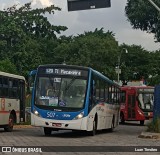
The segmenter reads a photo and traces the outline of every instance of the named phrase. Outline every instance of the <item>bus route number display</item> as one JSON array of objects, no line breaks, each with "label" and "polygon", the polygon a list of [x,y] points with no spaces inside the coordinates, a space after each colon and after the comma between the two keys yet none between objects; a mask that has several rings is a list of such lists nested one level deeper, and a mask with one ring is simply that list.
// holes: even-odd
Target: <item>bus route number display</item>
[{"label": "bus route number display", "polygon": [[82,76],[82,72],[86,72],[84,71],[82,71],[74,69],[60,69],[46,68],[46,74],[51,74],[64,75],[69,75],[78,76]]}]

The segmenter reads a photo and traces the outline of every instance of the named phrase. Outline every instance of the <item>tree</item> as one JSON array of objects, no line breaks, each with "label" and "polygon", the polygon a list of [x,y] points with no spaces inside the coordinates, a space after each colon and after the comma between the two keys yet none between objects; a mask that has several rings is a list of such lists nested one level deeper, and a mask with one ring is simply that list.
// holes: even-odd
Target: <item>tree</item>
[{"label": "tree", "polygon": [[60,62],[61,63],[65,60],[67,64],[86,66],[91,67],[101,72],[107,76],[113,79],[115,79],[116,74],[115,73],[115,67],[117,60],[117,54],[119,51],[118,43],[115,39],[113,32],[107,31],[109,32],[104,32],[102,27],[102,29],[95,29],[95,31],[91,32],[84,32],[84,34],[80,34],[80,35],[68,38],[64,38],[54,51],[54,56],[58,59],[55,59],[56,62]]},{"label": "tree", "polygon": [[68,28],[64,26],[56,26],[50,23],[45,15],[45,14],[49,13],[50,14],[54,14],[54,11],[57,11],[61,9],[52,5],[50,7],[33,9],[31,7],[31,3],[27,3],[19,8],[15,5],[5,10],[1,11],[0,12],[0,55],[2,60],[8,59],[13,63],[14,63],[17,68],[17,71],[21,74],[26,75],[27,71],[32,69],[43,63],[43,62],[47,62],[47,57],[45,57],[52,49],[53,51],[53,46],[48,47],[48,45],[52,43],[55,49],[57,42],[57,38],[55,34],[60,33]]},{"label": "tree", "polygon": [[[148,33],[153,33],[155,35],[155,39],[159,42],[160,42],[160,13],[147,1],[149,0],[127,0],[127,4],[125,8],[125,12],[128,19],[128,20],[134,29],[141,29],[142,31],[146,31]],[[154,0],[155,3],[159,6],[160,6],[160,0]]]},{"label": "tree", "polygon": [[151,59],[149,66],[150,70],[150,74],[148,78],[148,81],[150,85],[155,85],[160,84],[160,49],[158,52],[158,50],[154,52],[150,52],[150,61]]},{"label": "tree", "polygon": [[17,44],[14,48],[14,52],[11,59],[12,61],[15,65],[19,73],[20,74],[26,76],[27,76],[29,71],[35,69],[41,64],[43,63],[42,60],[43,56],[41,52],[41,42],[38,42],[38,40],[35,40],[31,38],[28,38],[28,40],[24,41],[20,44]]},{"label": "tree", "polygon": [[8,59],[7,59],[0,61],[0,71],[7,72],[15,74],[17,74],[16,66]]},{"label": "tree", "polygon": [[[39,37],[46,38],[44,37],[51,38],[56,38],[56,33],[61,33],[59,32],[64,31],[68,28],[64,26],[58,26],[52,25],[44,15],[48,13],[50,14],[54,14],[54,11],[57,10],[61,10],[61,9],[52,5],[49,7],[38,9],[31,9],[31,3],[26,3],[28,4],[25,4],[18,9],[16,4],[6,10],[2,11],[0,11],[0,19],[1,23],[4,23],[1,26],[1,38],[11,38],[12,43],[13,42],[17,40],[14,39],[18,39],[18,37],[22,36],[23,32],[26,36],[26,34],[32,37]],[[9,27],[10,29],[10,30],[8,29]]]},{"label": "tree", "polygon": [[129,51],[128,52],[127,54],[123,54],[121,61],[121,65],[122,73],[120,76],[120,77],[123,81],[126,80],[128,81],[133,80],[141,80],[143,76],[146,79],[148,79],[149,76],[152,72],[153,74],[154,66],[152,66],[154,63],[153,56],[151,52],[144,50],[141,46],[133,45],[129,46],[129,45],[124,44],[119,47],[121,48],[125,48]]}]

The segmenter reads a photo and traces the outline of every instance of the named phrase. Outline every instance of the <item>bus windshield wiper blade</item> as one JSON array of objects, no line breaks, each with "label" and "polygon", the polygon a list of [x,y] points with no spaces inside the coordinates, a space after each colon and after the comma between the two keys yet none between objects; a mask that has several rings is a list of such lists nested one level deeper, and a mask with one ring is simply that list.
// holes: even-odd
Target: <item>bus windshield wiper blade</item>
[{"label": "bus windshield wiper blade", "polygon": [[76,78],[77,77],[73,77],[69,83],[65,88],[64,90],[67,91],[74,82]]}]

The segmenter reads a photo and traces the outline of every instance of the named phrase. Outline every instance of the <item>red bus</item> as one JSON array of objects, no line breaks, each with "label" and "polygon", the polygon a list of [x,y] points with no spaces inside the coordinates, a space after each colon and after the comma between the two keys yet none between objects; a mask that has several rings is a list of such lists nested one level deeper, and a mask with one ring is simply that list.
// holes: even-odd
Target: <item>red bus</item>
[{"label": "red bus", "polygon": [[126,121],[140,121],[140,124],[143,125],[144,125],[144,121],[153,117],[153,109],[154,91],[154,87],[148,86],[123,86],[125,87],[121,87],[122,94],[121,98],[120,119],[121,123],[123,123]]}]

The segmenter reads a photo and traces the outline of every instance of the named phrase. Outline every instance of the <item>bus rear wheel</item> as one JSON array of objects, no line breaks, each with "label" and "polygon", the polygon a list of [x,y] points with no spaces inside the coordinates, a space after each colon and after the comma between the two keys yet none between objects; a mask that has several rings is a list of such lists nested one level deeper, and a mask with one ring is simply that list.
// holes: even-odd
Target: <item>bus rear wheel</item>
[{"label": "bus rear wheel", "polygon": [[124,114],[122,112],[120,115],[120,121],[123,125],[125,123]]},{"label": "bus rear wheel", "polygon": [[13,130],[14,122],[14,116],[11,114],[10,114],[8,122],[8,125],[4,127],[4,130],[7,132],[11,132]]},{"label": "bus rear wheel", "polygon": [[44,132],[45,136],[47,136],[51,135],[52,130],[51,129],[51,128],[44,127]]},{"label": "bus rear wheel", "polygon": [[112,133],[115,127],[114,125],[115,119],[114,117],[113,117],[111,125],[111,128],[109,128],[110,133],[111,131]]},{"label": "bus rear wheel", "polygon": [[144,125],[144,120],[141,120],[140,123],[140,125]]}]

